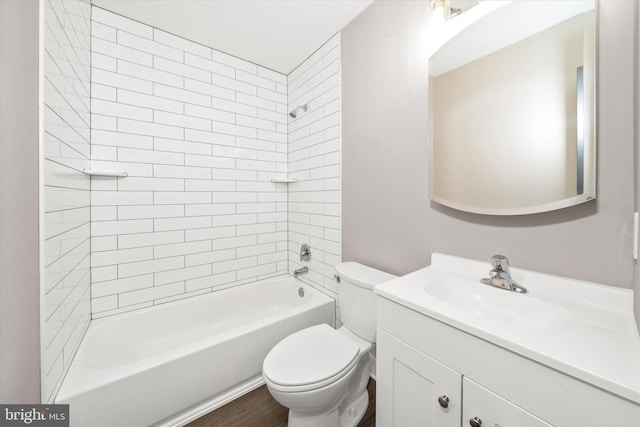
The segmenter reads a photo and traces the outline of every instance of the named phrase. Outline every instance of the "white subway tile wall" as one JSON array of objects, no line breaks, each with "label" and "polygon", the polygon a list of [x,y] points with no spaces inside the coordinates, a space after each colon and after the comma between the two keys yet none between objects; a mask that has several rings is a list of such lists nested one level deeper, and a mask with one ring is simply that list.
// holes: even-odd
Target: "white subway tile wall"
[{"label": "white subway tile wall", "polygon": [[42,3],[44,14],[44,144],[44,263],[43,294],[42,367],[44,380],[42,391],[43,401],[48,403],[52,401],[76,352],[90,319],[90,179],[81,170],[90,166],[90,21],[91,7],[87,1],[72,0],[68,1],[48,0]]},{"label": "white subway tile wall", "polygon": [[[340,34],[338,33],[328,41],[292,72],[288,76],[288,112],[307,103],[309,108],[307,112],[300,111],[296,118],[288,118],[288,164],[289,178],[295,178],[299,181],[289,184],[288,217],[289,267],[290,271],[305,265],[309,267],[309,273],[301,276],[302,280],[336,298],[337,284],[334,278],[334,266],[341,262],[341,146],[340,113],[341,92],[340,83]],[[303,242],[311,246],[312,256],[311,262],[300,262],[299,251]]]},{"label": "white subway tile wall", "polygon": [[92,168],[126,171],[127,178],[91,178],[91,310],[95,318],[151,306],[277,275],[287,273],[287,185],[271,183],[270,179],[287,174],[287,77],[256,65],[93,6],[91,105]]}]

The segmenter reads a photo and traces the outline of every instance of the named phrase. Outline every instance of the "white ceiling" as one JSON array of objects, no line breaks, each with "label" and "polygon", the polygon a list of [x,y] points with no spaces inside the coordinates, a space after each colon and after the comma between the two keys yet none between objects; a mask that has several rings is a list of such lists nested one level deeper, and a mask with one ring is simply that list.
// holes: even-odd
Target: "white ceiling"
[{"label": "white ceiling", "polygon": [[125,0],[91,0],[95,5],[144,23],[285,74],[289,73],[333,35],[340,30],[368,6],[374,0]]}]

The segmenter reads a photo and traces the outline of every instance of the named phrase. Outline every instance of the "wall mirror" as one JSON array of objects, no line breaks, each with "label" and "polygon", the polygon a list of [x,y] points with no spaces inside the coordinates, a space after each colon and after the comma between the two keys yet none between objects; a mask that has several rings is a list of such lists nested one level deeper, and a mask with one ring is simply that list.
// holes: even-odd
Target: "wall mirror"
[{"label": "wall mirror", "polygon": [[430,197],[433,201],[463,211],[495,215],[521,215],[558,209],[595,199],[595,141],[596,29],[595,0],[544,1],[536,0],[496,1],[480,2],[446,21],[438,22],[443,3],[449,9],[448,1],[435,2],[429,34],[429,102],[431,119],[430,152]]}]

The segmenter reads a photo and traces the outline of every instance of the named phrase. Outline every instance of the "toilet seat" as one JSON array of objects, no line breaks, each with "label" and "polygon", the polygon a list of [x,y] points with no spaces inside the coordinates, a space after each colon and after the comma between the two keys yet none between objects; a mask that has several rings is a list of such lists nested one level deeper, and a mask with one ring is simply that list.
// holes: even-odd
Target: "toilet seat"
[{"label": "toilet seat", "polygon": [[287,337],[277,344],[266,357],[263,366],[263,374],[266,380],[273,389],[285,392],[296,392],[314,390],[335,382],[351,372],[357,363],[360,355],[360,347],[352,341],[326,324],[321,324],[299,331]]}]

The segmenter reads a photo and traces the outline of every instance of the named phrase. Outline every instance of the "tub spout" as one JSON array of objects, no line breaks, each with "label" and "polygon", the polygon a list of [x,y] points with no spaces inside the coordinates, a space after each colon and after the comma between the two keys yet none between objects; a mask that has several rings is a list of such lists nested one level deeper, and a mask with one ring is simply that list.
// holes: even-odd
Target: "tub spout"
[{"label": "tub spout", "polygon": [[299,276],[308,272],[308,268],[309,267],[305,266],[298,269],[294,270],[293,274],[296,279]]}]

